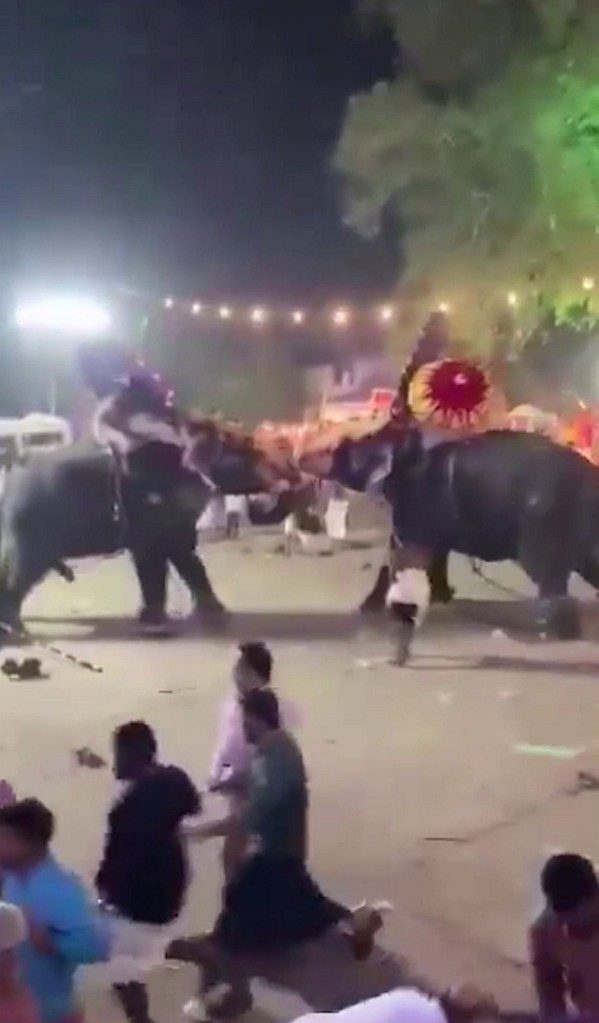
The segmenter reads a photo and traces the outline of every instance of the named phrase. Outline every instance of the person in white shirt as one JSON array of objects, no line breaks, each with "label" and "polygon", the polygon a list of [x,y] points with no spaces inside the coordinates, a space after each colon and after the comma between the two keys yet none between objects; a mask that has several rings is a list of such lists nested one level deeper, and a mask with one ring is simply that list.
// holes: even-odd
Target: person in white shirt
[{"label": "person in white shirt", "polygon": [[439,997],[432,997],[412,988],[400,988],[333,1013],[309,1013],[297,1019],[294,1023],[472,1023],[497,1018],[498,1010],[494,999],[470,987],[465,986],[454,989]]},{"label": "person in white shirt", "polygon": [[[243,720],[242,699],[248,692],[271,686],[273,659],[269,649],[263,642],[249,642],[239,645],[239,655],[233,667],[234,690],[228,697],[223,706],[217,741],[212,760],[208,782],[209,791],[223,794],[228,798],[230,813],[236,815],[243,804],[252,761],[253,751],[245,735]],[[242,862],[247,852],[248,837],[240,825],[225,836],[222,855],[225,878],[229,881]],[[287,729],[297,726],[298,712],[288,701],[281,701],[282,716]]]}]

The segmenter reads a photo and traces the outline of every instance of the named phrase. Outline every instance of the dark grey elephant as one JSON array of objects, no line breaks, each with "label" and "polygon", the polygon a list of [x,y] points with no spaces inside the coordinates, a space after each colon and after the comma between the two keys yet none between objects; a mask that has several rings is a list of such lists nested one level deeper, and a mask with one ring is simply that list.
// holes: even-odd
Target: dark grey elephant
[{"label": "dark grey elephant", "polygon": [[127,548],[133,556],[141,588],[145,618],[150,622],[164,612],[168,563],[174,566],[190,589],[195,604],[199,611],[221,609],[196,548],[195,524],[211,495],[213,486],[226,493],[262,493],[282,479],[295,480],[295,471],[275,464],[248,439],[211,425],[205,435],[199,436],[196,452],[203,476],[177,466],[158,473],[132,458],[127,472],[121,471],[111,453],[85,441],[33,458],[25,464],[13,467],[8,475],[0,509],[0,621],[12,626],[19,624],[22,602],[31,590],[49,572],[68,560],[108,554]]},{"label": "dark grey elephant", "polygon": [[307,453],[299,462],[305,471],[334,478],[355,490],[367,491],[377,480],[392,510],[393,529],[402,546],[416,555],[416,563],[422,565],[454,551],[488,562],[510,560],[517,561],[536,585],[541,602],[556,603],[567,596],[569,577],[574,571],[599,590],[599,470],[580,455],[539,436],[507,431],[497,431],[439,444],[425,451],[418,430],[399,433],[392,427],[359,441],[343,441],[334,451]]}]

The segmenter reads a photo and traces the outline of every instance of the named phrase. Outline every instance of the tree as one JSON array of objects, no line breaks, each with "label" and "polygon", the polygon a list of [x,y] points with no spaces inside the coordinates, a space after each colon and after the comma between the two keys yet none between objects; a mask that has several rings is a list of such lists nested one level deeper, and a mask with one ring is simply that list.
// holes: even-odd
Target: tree
[{"label": "tree", "polygon": [[[346,222],[369,237],[384,229],[395,231],[407,267],[398,287],[403,314],[397,338],[408,340],[434,307],[450,308],[456,337],[486,351],[496,338],[523,338],[548,311],[584,302],[590,311],[599,310],[599,88],[595,69],[599,30],[599,12],[593,2],[561,0],[436,0],[445,16],[483,8],[489,15],[470,39],[473,55],[487,52],[493,17],[502,17],[503,39],[511,38],[510,48],[490,77],[476,73],[467,81],[461,69],[454,77],[445,75],[440,93],[443,42],[438,36],[435,60],[424,60],[419,74],[400,75],[351,100],[334,163],[343,180]],[[407,33],[410,68],[416,68],[418,47],[431,56],[430,37],[416,35],[416,0],[374,0],[387,18],[394,18],[398,38]],[[522,36],[514,36],[514,26],[526,22],[528,29]],[[420,0],[430,18],[434,0]],[[447,48],[454,47],[454,35],[447,34]]]}]

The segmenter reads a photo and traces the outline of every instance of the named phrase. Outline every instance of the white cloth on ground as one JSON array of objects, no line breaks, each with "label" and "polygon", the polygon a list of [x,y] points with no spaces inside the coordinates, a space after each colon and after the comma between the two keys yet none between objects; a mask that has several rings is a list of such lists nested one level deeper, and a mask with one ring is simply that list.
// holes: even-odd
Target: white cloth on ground
[{"label": "white cloth on ground", "polygon": [[297,1019],[294,1023],[359,1023],[447,1023],[447,1018],[438,1000],[427,996],[416,990],[407,988],[392,991],[349,1007],[338,1012],[326,1013],[309,1013]]}]

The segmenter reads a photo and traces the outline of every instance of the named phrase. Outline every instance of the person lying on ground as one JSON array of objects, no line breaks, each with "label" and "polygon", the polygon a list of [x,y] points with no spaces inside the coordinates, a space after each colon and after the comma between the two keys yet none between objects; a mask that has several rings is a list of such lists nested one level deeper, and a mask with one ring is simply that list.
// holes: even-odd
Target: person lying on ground
[{"label": "person lying on ground", "polygon": [[400,988],[362,1002],[337,1012],[305,1014],[294,1023],[476,1023],[497,1019],[498,1009],[493,998],[468,986],[459,986],[438,997],[432,997],[413,988]]}]

